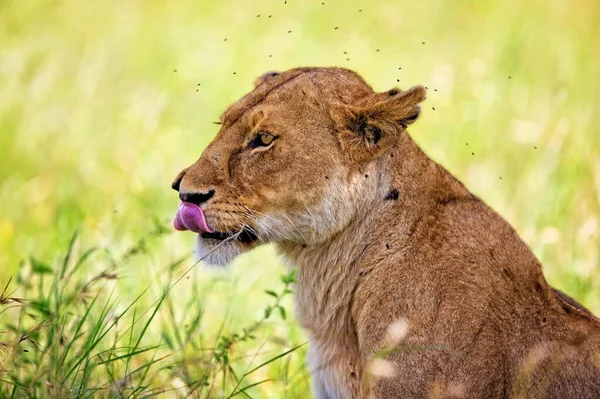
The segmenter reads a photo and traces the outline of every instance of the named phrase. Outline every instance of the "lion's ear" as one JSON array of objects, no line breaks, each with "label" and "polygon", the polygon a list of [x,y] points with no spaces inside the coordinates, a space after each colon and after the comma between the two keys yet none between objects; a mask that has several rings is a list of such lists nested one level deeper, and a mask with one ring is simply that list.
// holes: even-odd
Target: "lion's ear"
[{"label": "lion's ear", "polygon": [[387,149],[396,143],[401,133],[418,118],[420,111],[419,103],[426,99],[426,89],[421,86],[416,86],[406,91],[394,89],[384,93],[375,94],[369,98],[362,100],[360,106],[340,106],[334,109],[332,116],[337,126],[339,139],[342,147],[352,158],[358,161],[368,161],[377,157]]}]

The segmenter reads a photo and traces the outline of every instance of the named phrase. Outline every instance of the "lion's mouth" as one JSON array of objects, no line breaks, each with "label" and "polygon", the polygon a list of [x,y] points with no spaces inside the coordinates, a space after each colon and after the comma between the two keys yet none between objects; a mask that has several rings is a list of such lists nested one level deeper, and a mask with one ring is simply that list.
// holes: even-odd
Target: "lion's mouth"
[{"label": "lion's mouth", "polygon": [[249,243],[254,241],[258,239],[258,238],[254,232],[247,228],[245,228],[240,232],[223,232],[215,231],[210,233],[206,232],[200,233],[200,236],[205,239],[211,239],[219,241],[223,241],[229,239],[245,243]]},{"label": "lion's mouth", "polygon": [[182,202],[177,213],[173,223],[176,230],[182,231],[189,230],[199,234],[204,239],[210,239],[222,242],[229,239],[235,241],[246,243],[252,242],[259,239],[253,230],[247,227],[243,228],[241,231],[231,232],[222,232],[214,230],[208,226],[203,210],[198,205],[187,202]]}]

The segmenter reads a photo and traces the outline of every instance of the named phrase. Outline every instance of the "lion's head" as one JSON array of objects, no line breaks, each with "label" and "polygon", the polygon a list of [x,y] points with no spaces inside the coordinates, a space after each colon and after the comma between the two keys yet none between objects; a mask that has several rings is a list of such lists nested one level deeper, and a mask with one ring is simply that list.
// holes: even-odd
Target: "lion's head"
[{"label": "lion's head", "polygon": [[341,68],[299,68],[280,73],[267,73],[257,79],[254,90],[229,107],[221,117],[222,126],[218,134],[195,163],[179,173],[172,186],[177,191],[182,202],[174,223],[177,230],[190,230],[198,233],[196,255],[211,264],[227,264],[236,256],[262,243],[285,242],[307,245],[322,242],[343,229],[367,206],[388,191],[389,185],[384,176],[378,173],[378,161],[385,152],[392,151],[407,125],[415,121],[420,112],[419,103],[425,99],[425,90],[421,85],[406,91],[395,89],[377,94],[357,73]]}]

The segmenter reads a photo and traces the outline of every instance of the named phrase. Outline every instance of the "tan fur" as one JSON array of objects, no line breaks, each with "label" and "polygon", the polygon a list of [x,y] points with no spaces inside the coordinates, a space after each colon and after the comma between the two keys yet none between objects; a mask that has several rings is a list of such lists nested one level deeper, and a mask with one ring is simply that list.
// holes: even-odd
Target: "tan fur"
[{"label": "tan fur", "polygon": [[[210,263],[227,264],[236,256],[264,242],[274,242],[287,261],[299,269],[295,293],[298,320],[311,336],[310,360],[316,398],[600,398],[600,326],[598,320],[574,300],[547,285],[537,259],[508,223],[420,150],[404,129],[420,115],[419,103],[425,99],[425,89],[419,86],[407,91],[374,92],[355,72],[335,68],[300,68],[277,74],[268,73],[256,80],[256,88],[225,111],[222,129],[197,162],[178,175],[174,187],[184,194],[215,190],[214,196],[201,205],[213,229],[230,232],[251,228],[260,239],[249,243],[199,239],[198,256],[207,256]],[[278,137],[270,148],[252,148],[247,145],[264,130]]]}]

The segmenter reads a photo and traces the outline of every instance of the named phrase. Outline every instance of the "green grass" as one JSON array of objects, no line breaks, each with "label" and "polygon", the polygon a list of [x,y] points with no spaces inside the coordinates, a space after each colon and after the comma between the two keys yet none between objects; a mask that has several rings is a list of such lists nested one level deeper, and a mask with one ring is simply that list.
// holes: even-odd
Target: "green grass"
[{"label": "green grass", "polygon": [[266,71],[316,65],[350,67],[363,75],[377,90],[421,84],[430,88],[422,117],[409,131],[423,148],[512,223],[542,261],[548,281],[600,314],[600,134],[600,95],[596,84],[600,71],[600,4],[596,0],[408,2],[397,1],[287,0],[186,1],[168,2],[154,1],[0,0],[0,331],[0,397],[143,397],[165,390],[172,396],[200,397],[307,398],[311,380],[304,363],[306,338],[294,320],[281,264],[269,246],[238,259],[229,271],[217,272],[193,264],[191,235],[173,233],[169,226],[178,201],[169,187],[177,172],[194,161],[218,130],[213,123],[229,104],[251,89],[254,78]]},{"label": "green grass", "polygon": [[[110,252],[92,248],[80,252],[76,250],[77,238],[75,234],[62,261],[53,266],[32,258],[22,266],[16,280],[22,294],[34,298],[29,300],[15,296],[10,280],[0,295],[5,341],[0,341],[2,395],[8,397],[147,397],[176,391],[180,394],[201,397],[224,397],[247,396],[265,382],[285,379],[285,391],[306,390],[306,377],[301,370],[302,361],[291,357],[303,344],[291,346],[288,340],[257,336],[275,318],[285,321],[288,317],[282,300],[291,293],[290,286],[294,281],[294,271],[281,277],[281,291],[265,291],[271,299],[260,318],[247,327],[234,327],[221,323],[216,330],[209,326],[203,327],[206,297],[197,289],[202,283],[193,280],[192,294],[186,299],[175,293],[183,279],[189,275],[195,264],[182,271],[182,261],[172,262],[161,278],[162,287],[153,303],[148,307],[141,306],[145,299],[152,301],[146,288],[132,302],[121,305],[115,293],[120,266],[137,253],[143,253],[146,241],[141,241],[116,260]],[[92,263],[107,262],[109,268],[87,279],[77,278],[80,270]],[[284,368],[270,364],[284,357],[289,357]],[[167,231],[161,225],[150,235],[157,238]],[[259,345],[257,350],[249,348],[248,343]],[[152,337],[158,328],[161,337]]]}]

